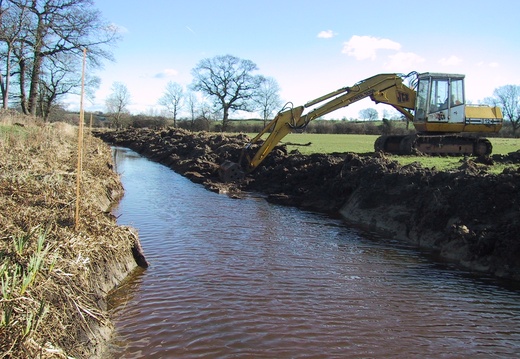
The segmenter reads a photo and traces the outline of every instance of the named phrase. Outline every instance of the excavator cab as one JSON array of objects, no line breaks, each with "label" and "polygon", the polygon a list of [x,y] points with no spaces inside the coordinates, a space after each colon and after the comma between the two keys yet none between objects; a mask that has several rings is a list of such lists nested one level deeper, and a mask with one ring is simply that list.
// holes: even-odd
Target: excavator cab
[{"label": "excavator cab", "polygon": [[464,75],[439,73],[424,73],[418,75],[417,96],[415,111],[414,126],[419,133],[451,133],[474,132],[497,132],[502,126],[502,114],[498,107],[471,105],[466,105],[464,89]]},{"label": "excavator cab", "polygon": [[464,88],[463,83],[464,79],[463,75],[425,73],[418,75],[417,95],[416,108],[416,121],[432,121],[447,122],[450,117],[451,112],[457,112],[456,110],[451,111],[453,107],[463,106],[464,102]]}]

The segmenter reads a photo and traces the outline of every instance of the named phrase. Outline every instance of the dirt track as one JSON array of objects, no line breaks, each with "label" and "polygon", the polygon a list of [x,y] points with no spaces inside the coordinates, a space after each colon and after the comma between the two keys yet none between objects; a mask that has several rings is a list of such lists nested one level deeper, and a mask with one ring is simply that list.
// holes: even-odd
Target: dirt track
[{"label": "dirt track", "polygon": [[499,175],[486,174],[485,165],[471,160],[462,161],[459,170],[451,172],[441,172],[414,164],[402,166],[380,154],[361,156],[352,153],[333,155],[311,155],[287,154],[284,147],[277,147],[255,171],[240,184],[226,184],[219,181],[218,168],[225,160],[237,161],[247,140],[245,135],[227,136],[221,134],[193,133],[173,129],[158,131],[146,129],[130,129],[125,131],[97,133],[107,143],[130,148],[153,160],[164,164],[195,182],[200,183],[210,190],[239,197],[244,190],[264,193],[271,202],[332,214],[341,213],[346,220],[359,227],[386,233],[396,239],[413,243],[422,248],[432,249],[444,258],[478,271],[491,273],[500,277],[520,280],[520,154],[520,150],[505,156],[495,156],[490,160],[511,163],[511,167]]}]

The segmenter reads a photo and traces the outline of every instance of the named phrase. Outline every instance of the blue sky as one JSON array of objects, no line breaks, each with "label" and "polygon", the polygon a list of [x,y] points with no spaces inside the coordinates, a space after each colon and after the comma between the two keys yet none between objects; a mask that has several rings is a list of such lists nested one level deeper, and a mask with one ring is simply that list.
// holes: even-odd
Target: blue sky
[{"label": "blue sky", "polygon": [[[312,99],[379,73],[440,72],[461,73],[466,75],[466,98],[475,103],[492,94],[495,88],[508,84],[520,84],[520,26],[518,22],[520,2],[515,0],[407,1],[284,0],[93,0],[105,19],[119,26],[123,39],[113,50],[116,61],[105,63],[104,69],[95,73],[103,80],[93,103],[85,102],[85,111],[105,110],[104,104],[114,82],[121,82],[127,86],[132,98],[129,108],[132,113],[160,111],[162,107],[157,104],[169,80],[185,86],[192,82],[191,71],[201,59],[228,54],[255,62],[259,68],[258,74],[275,78],[280,86],[282,99],[300,105]],[[333,112],[327,118],[357,117],[359,109],[375,106],[368,98],[344,110]],[[376,107],[382,115],[384,104]]]}]

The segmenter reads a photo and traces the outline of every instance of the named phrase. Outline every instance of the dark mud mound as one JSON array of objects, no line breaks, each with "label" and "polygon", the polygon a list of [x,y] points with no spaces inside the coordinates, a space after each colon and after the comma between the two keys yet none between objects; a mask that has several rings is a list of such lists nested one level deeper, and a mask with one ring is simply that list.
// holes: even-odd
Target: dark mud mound
[{"label": "dark mud mound", "polygon": [[[423,167],[418,163],[402,166],[380,154],[361,156],[352,153],[331,155],[318,154],[307,156],[296,153],[288,154],[284,147],[277,147],[256,170],[240,183],[230,184],[220,182],[218,168],[226,160],[237,161],[248,139],[246,135],[227,136],[222,134],[194,133],[173,129],[159,131],[130,129],[126,131],[98,133],[100,137],[110,144],[127,147],[169,167],[211,190],[239,197],[242,191],[254,191],[266,194],[268,201],[315,211],[333,214],[341,213],[346,220],[357,226],[386,233],[394,238],[414,243],[421,247],[435,250],[444,258],[458,262],[466,267],[508,278],[520,279],[520,172],[518,168],[520,161],[520,151],[504,156],[463,161],[458,171],[442,172]],[[486,166],[494,162],[511,164],[501,175],[486,174]]]},{"label": "dark mud mound", "polygon": [[96,135],[108,143],[116,146],[127,147],[143,155],[152,160],[163,164],[196,182],[204,185],[209,189],[220,192],[238,191],[234,184],[222,184],[219,178],[218,171],[220,164],[227,160],[236,161],[247,138],[245,135],[227,136],[222,134],[194,133],[177,129],[158,131],[143,129],[130,129],[123,131],[96,133]]}]

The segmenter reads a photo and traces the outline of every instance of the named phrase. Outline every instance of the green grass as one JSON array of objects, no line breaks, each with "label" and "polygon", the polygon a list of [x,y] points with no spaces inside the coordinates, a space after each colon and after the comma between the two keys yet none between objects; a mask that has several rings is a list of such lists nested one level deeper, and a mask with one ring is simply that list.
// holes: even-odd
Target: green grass
[{"label": "green grass", "polygon": [[[288,145],[288,150],[291,151],[297,149],[303,154],[322,153],[345,152],[367,153],[374,151],[374,143],[378,136],[374,135],[339,134],[297,134],[293,133],[286,136],[281,142]],[[299,144],[297,145],[289,145],[291,144]],[[305,145],[309,143],[311,145]]]},{"label": "green grass", "polygon": [[[374,135],[334,134],[313,134],[301,133],[303,134],[291,133],[281,140],[281,144],[286,144],[289,152],[297,149],[301,153],[305,155],[316,153],[323,153],[327,154],[338,152],[370,153],[374,152],[374,142],[380,136]],[[420,156],[399,156],[394,155],[389,156],[404,165],[414,162],[419,162],[425,167],[447,170],[456,168],[460,166],[461,157]],[[516,151],[520,149],[520,139],[516,138],[489,138],[493,146],[493,154],[505,154]],[[495,173],[501,172],[505,166],[501,165],[496,165],[490,171]],[[248,136],[254,137],[255,133]]]},{"label": "green grass", "polygon": [[19,126],[0,124],[0,139],[7,143],[11,143],[14,141],[26,140],[30,133],[35,131],[34,130]]},{"label": "green grass", "polygon": [[26,128],[25,127],[9,125],[4,124],[0,124],[0,134],[16,134],[14,135],[24,134],[28,132]]},{"label": "green grass", "polygon": [[493,154],[506,154],[512,152],[514,152],[520,150],[520,138],[490,138],[490,140],[493,146]]}]

